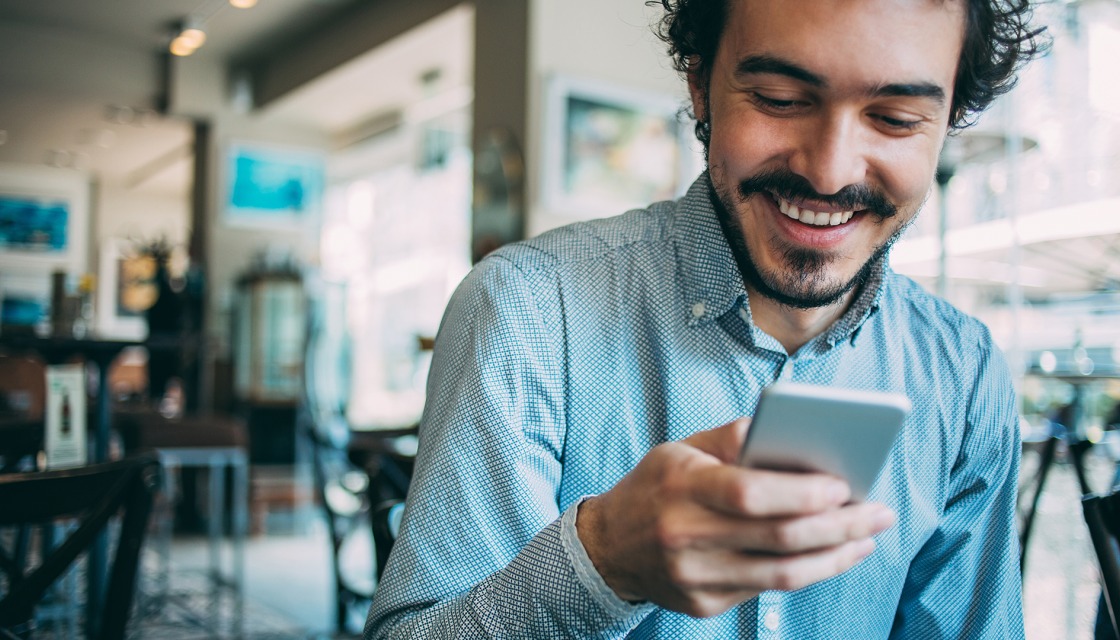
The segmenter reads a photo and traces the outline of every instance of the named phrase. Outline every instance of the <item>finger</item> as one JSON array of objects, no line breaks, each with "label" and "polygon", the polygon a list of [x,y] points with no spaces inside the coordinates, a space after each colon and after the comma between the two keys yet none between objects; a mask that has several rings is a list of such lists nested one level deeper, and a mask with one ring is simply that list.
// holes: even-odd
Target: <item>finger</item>
[{"label": "finger", "polygon": [[753,520],[746,520],[713,514],[712,520],[706,524],[703,535],[695,537],[694,549],[728,548],[751,552],[762,552],[776,554],[791,554],[823,549],[874,536],[893,526],[896,521],[896,514],[884,505],[876,503],[861,503],[807,516]]},{"label": "finger", "polygon": [[715,457],[726,464],[736,464],[750,425],[750,418],[743,417],[719,427],[699,432],[681,441]]},{"label": "finger", "polygon": [[794,555],[745,554],[730,552],[699,552],[680,556],[671,571],[672,579],[684,588],[702,590],[724,591],[731,590],[797,590],[840,574],[852,568],[872,553],[876,547],[873,539],[865,538],[825,549]]},{"label": "finger", "polygon": [[850,499],[850,489],[845,481],[825,474],[783,472],[753,469],[726,464],[697,469],[690,481],[691,495],[694,500],[712,509],[731,515],[754,518],[805,515],[816,513],[843,505]]}]

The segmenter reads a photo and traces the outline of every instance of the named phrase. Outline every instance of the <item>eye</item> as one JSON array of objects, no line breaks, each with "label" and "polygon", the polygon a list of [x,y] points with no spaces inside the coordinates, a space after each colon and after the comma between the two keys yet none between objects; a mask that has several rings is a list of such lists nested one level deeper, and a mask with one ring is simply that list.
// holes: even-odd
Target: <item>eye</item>
[{"label": "eye", "polygon": [[791,99],[781,99],[772,97],[756,92],[751,92],[750,95],[753,102],[762,107],[770,111],[777,113],[789,112],[804,104],[803,102]]},{"label": "eye", "polygon": [[913,130],[919,127],[923,122],[923,120],[910,120],[893,117],[879,114],[881,115],[872,115],[888,129],[901,132],[905,132]]}]

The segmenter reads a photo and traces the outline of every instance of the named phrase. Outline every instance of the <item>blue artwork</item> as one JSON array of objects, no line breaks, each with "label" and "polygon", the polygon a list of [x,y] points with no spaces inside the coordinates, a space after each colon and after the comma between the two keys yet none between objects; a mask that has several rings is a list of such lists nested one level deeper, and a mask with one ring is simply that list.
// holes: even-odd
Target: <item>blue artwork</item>
[{"label": "blue artwork", "polygon": [[47,316],[46,304],[42,301],[31,297],[6,296],[0,304],[0,325],[7,326],[33,327]]},{"label": "blue artwork", "polygon": [[66,201],[40,200],[15,196],[0,196],[0,250],[15,250],[42,253],[64,253],[68,247],[68,235],[69,209]]},{"label": "blue artwork", "polygon": [[228,220],[263,221],[301,220],[317,211],[322,190],[324,172],[321,159],[311,154],[290,153],[241,147],[232,149],[229,157],[231,174],[227,215]]}]

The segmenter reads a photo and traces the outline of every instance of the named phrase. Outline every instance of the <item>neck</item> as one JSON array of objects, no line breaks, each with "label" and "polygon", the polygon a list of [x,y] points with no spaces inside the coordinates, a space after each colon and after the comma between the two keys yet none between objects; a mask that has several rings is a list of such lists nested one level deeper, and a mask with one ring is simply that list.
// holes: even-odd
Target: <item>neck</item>
[{"label": "neck", "polygon": [[806,309],[792,308],[775,301],[748,287],[748,299],[752,319],[755,325],[780,342],[788,354],[793,354],[805,344],[824,331],[843,315],[858,294],[859,287],[847,293],[839,300],[831,305]]}]

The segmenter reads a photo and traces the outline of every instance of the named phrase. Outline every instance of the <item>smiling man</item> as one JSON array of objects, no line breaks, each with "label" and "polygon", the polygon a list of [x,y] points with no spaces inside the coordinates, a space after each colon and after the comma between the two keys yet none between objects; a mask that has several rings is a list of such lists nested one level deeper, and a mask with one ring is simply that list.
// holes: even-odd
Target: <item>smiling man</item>
[{"label": "smiling man", "polygon": [[[1029,5],[1011,0],[665,0],[664,38],[688,84],[708,167],[683,198],[614,218],[567,227],[495,252],[472,272],[450,303],[436,345],[416,469],[401,532],[366,625],[366,638],[1022,638],[1017,546],[1013,522],[1019,443],[1014,395],[1006,366],[983,326],[887,268],[886,254],[929,195],[944,138],[1012,86],[1017,66],[1039,51],[1041,34],[1028,28]],[[905,393],[915,406],[866,502],[851,504],[846,483],[828,476],[745,469],[734,464],[761,390],[777,379]]]}]

